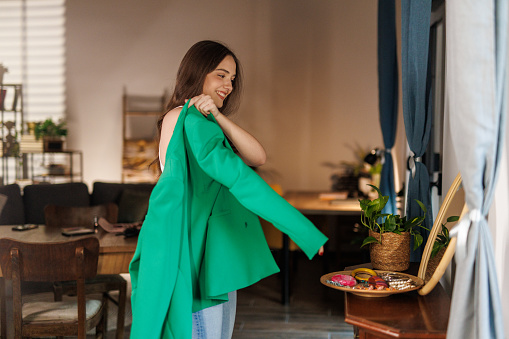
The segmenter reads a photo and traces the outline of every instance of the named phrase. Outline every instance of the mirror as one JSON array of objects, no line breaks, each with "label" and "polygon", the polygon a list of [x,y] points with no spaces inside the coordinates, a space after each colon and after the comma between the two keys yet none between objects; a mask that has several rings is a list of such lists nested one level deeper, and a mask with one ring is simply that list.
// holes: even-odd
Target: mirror
[{"label": "mirror", "polygon": [[446,249],[440,252],[434,257],[432,257],[433,246],[437,237],[442,231],[442,224],[450,231],[456,225],[457,221],[447,223],[447,219],[452,216],[459,216],[461,218],[466,212],[465,196],[463,188],[461,184],[462,180],[461,175],[458,174],[448,191],[440,208],[429,235],[423,254],[421,263],[419,268],[418,277],[424,280],[426,284],[417,292],[421,295],[426,295],[433,289],[442,277],[446,269],[451,261],[455,251],[456,242],[456,238],[452,238]]}]

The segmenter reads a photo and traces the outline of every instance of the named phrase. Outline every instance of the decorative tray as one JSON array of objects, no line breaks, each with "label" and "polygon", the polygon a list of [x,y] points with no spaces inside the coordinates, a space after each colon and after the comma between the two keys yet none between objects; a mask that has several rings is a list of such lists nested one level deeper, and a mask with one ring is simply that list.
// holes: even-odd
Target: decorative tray
[{"label": "decorative tray", "polygon": [[420,278],[415,276],[399,272],[392,272],[388,271],[374,270],[379,275],[388,274],[392,274],[403,277],[408,278],[409,286],[407,286],[403,289],[399,289],[393,288],[381,290],[373,289],[363,289],[357,288],[363,284],[361,283],[352,287],[346,286],[342,286],[332,281],[333,276],[342,275],[351,276],[352,271],[341,271],[325,274],[320,279],[321,283],[328,287],[351,293],[365,297],[385,297],[394,294],[404,293],[420,289],[424,285],[424,281]]}]

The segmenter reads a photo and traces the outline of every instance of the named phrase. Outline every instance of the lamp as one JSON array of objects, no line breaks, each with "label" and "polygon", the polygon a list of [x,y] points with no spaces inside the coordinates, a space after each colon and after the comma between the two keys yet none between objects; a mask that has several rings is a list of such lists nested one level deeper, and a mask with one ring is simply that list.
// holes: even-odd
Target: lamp
[{"label": "lamp", "polygon": [[383,151],[377,148],[376,148],[372,150],[364,157],[364,162],[372,166],[380,159],[382,159],[383,155]]}]

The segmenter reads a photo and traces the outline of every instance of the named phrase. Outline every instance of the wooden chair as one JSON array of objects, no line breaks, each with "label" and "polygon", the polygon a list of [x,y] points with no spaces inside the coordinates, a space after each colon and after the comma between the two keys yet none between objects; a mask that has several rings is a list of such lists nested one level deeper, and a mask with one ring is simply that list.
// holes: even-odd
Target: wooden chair
[{"label": "wooden chair", "polygon": [[[87,331],[95,327],[97,339],[105,336],[106,328],[107,301],[104,297],[100,300],[86,299],[85,292],[85,279],[95,277],[97,270],[99,247],[99,241],[94,236],[73,241],[53,243],[28,243],[6,238],[0,239],[0,265],[5,280],[12,280],[12,306],[14,329],[14,338],[50,336],[76,336],[80,339],[85,339]],[[77,287],[77,300],[65,301],[32,302],[22,295],[21,286],[21,281],[65,281],[74,280]]]},{"label": "wooden chair", "polygon": [[[94,216],[103,217],[111,223],[117,223],[118,207],[114,202],[101,205],[93,206],[76,206],[72,207],[52,205],[47,205],[44,210],[46,223],[46,227],[93,227],[93,222]],[[86,294],[103,293],[118,306],[116,338],[122,339],[124,335],[125,312],[127,293],[127,282],[120,274],[110,274],[106,275],[98,275],[91,279],[86,280]],[[62,295],[72,295],[76,293],[76,286],[74,282],[60,282],[55,284],[55,296],[56,300],[62,300]],[[118,301],[108,293],[112,291],[118,291]]]}]

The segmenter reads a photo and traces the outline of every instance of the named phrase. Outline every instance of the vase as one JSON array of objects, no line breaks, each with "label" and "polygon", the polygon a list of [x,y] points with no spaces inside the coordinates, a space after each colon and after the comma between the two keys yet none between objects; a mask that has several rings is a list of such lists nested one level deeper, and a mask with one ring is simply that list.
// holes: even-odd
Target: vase
[{"label": "vase", "polygon": [[410,260],[410,232],[405,232],[398,234],[390,232],[382,233],[374,232],[370,230],[369,235],[377,239],[381,240],[381,244],[375,243],[370,244],[370,253],[371,263],[374,269],[377,269],[387,271],[404,271],[408,269]]},{"label": "vase", "polygon": [[63,137],[48,137],[46,136],[43,138],[44,142],[44,151],[47,152],[61,152],[63,151],[63,147],[64,141]]}]

